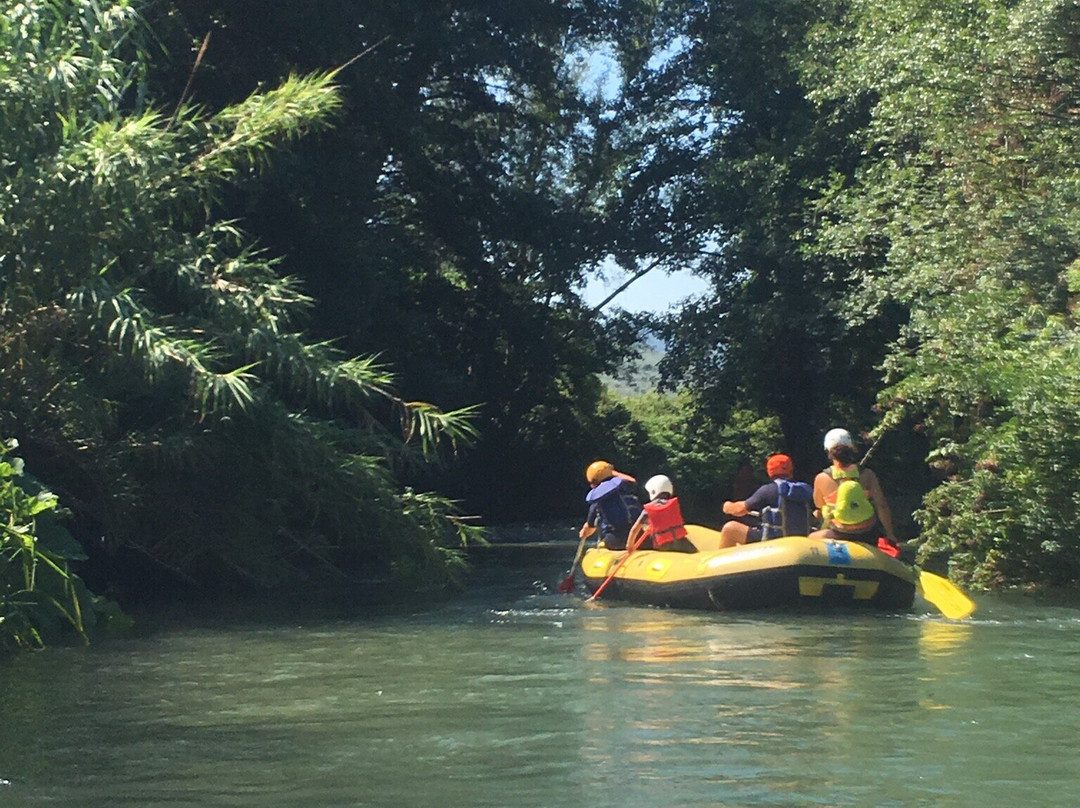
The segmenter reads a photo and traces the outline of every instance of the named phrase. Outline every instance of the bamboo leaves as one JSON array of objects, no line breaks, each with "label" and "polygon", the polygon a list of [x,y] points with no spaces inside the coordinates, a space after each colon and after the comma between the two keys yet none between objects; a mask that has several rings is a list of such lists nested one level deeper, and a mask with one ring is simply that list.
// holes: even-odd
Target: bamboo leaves
[{"label": "bamboo leaves", "polygon": [[417,401],[405,402],[395,399],[401,408],[402,430],[406,441],[418,439],[425,455],[433,455],[441,439],[448,439],[455,449],[461,444],[468,444],[478,435],[469,420],[476,410],[473,406],[449,412],[445,412],[431,404]]},{"label": "bamboo leaves", "polygon": [[209,125],[210,142],[207,149],[197,156],[184,171],[189,175],[198,175],[207,172],[217,177],[232,176],[244,168],[264,164],[270,145],[280,138],[296,138],[305,132],[324,128],[340,105],[340,99],[331,82],[333,73],[308,76],[291,76],[278,88],[250,97],[242,103],[226,109],[214,116]]},{"label": "bamboo leaves", "polygon": [[[129,2],[30,2],[0,6],[0,161],[6,168],[0,188],[0,385],[3,395],[0,426],[30,436],[63,460],[56,464],[72,476],[96,482],[82,504],[115,544],[128,542],[184,580],[208,557],[245,580],[267,585],[301,571],[296,555],[353,569],[371,565],[383,572],[399,557],[416,556],[438,576],[446,558],[425,545],[453,542],[457,527],[448,519],[438,528],[411,519],[389,471],[403,454],[433,458],[441,441],[453,449],[474,436],[468,408],[445,413],[434,405],[403,401],[394,388],[394,374],[374,357],[350,357],[304,333],[312,302],[295,279],[280,275],[276,259],[250,244],[239,223],[218,217],[218,200],[234,182],[262,168],[283,144],[330,125],[341,103],[333,72],[296,76],[215,113],[182,104],[168,117],[146,101],[144,29]],[[374,541],[363,533],[364,514],[390,527]],[[369,559],[355,556],[368,542],[379,548]],[[444,514],[453,513],[450,503],[434,497]]]}]

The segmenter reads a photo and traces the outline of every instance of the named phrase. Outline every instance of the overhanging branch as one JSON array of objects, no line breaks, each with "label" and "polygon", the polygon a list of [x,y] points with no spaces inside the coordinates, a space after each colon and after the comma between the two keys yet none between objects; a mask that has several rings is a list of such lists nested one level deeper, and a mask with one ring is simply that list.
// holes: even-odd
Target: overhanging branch
[{"label": "overhanging branch", "polygon": [[591,309],[591,314],[596,314],[631,285],[657,267],[661,262],[663,258],[658,258],[634,274],[618,287],[598,304]]}]

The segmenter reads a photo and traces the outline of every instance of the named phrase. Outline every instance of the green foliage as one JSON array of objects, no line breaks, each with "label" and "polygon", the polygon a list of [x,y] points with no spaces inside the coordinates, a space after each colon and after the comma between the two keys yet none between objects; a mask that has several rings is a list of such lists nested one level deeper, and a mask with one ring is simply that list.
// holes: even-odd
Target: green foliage
[{"label": "green foliage", "polygon": [[25,461],[11,453],[19,446],[13,439],[0,443],[0,651],[38,648],[62,638],[66,632],[88,641],[87,630],[112,618],[114,626],[124,619],[115,606],[89,592],[79,577],[70,571],[68,562],[86,559],[80,547],[55,520],[59,500],[53,493],[38,486],[25,473]]},{"label": "green foliage", "polygon": [[649,393],[631,396],[609,395],[604,402],[600,415],[614,442],[611,457],[618,458],[617,467],[637,474],[641,483],[654,474],[665,474],[672,478],[688,519],[707,524],[720,522],[722,501],[732,498],[732,483],[741,460],[747,457],[758,471],[763,470],[765,457],[775,451],[781,440],[777,418],[759,418],[748,411],[734,411],[726,422],[718,424],[702,409],[693,395],[686,391],[676,394]]},{"label": "green foliage", "polygon": [[[213,33],[199,66],[157,58],[130,2],[28,3],[0,5],[0,361],[0,428],[17,435],[87,524],[187,579],[231,575],[266,584],[381,578],[447,581],[472,530],[431,486],[483,505],[488,519],[533,517],[578,500],[581,467],[600,455],[641,476],[665,470],[703,520],[726,497],[736,461],[786,449],[803,469],[820,455],[820,434],[837,423],[905,444],[875,453],[878,463],[927,444],[940,481],[920,510],[925,554],[950,554],[956,574],[978,584],[1075,580],[1076,367],[1080,242],[1080,175],[1076,169],[1080,13],[1072,2],[887,3],[780,0],[473,4],[428,0],[409,5],[176,1],[151,7],[160,41],[178,57]],[[629,270],[692,268],[711,282],[711,291],[663,322],[588,309],[578,294],[589,273],[611,261]],[[663,338],[662,382],[678,395],[609,396],[600,383],[635,353],[645,327]],[[618,93],[582,89],[583,56],[598,46],[613,57]],[[885,479],[923,479],[906,468],[880,469]]]},{"label": "green foliage", "polygon": [[169,115],[152,107],[146,78],[148,35],[130,2],[7,3],[0,7],[0,157],[6,167],[0,191],[0,424],[20,440],[85,525],[186,581],[205,583],[242,579],[264,587],[289,581],[391,576],[399,568],[436,581],[445,580],[460,542],[451,501],[401,492],[391,472],[426,465],[476,437],[467,404],[450,412],[397,394],[394,375],[382,362],[306,335],[313,302],[268,253],[252,246],[236,224],[220,216],[221,200],[267,167],[271,154],[300,135],[325,130],[341,110],[341,93],[331,72],[287,76],[278,87],[253,93],[212,113],[182,103]]},{"label": "green foliage", "polygon": [[866,313],[890,298],[911,309],[910,321],[885,362],[888,386],[881,394],[885,429],[913,426],[925,433],[935,447],[929,459],[945,479],[926,499],[922,512],[924,552],[950,554],[955,574],[979,584],[1075,581],[1080,573],[1076,562],[1077,372],[1078,329],[1073,313],[1076,262],[1080,249],[1077,94],[1080,45],[1076,4],[987,2],[975,4],[849,2],[843,25],[818,29],[816,56],[805,72],[817,82],[812,96],[825,105],[856,96],[872,101],[872,114],[861,136],[865,158],[852,183],[837,179],[820,210],[828,223],[820,242],[830,253],[860,267],[852,303]]},{"label": "green foliage", "polygon": [[[482,401],[477,417],[484,433],[465,458],[441,475],[415,474],[408,481],[455,492],[490,519],[530,517],[547,512],[563,499],[560,491],[535,490],[521,497],[505,457],[551,480],[579,476],[577,451],[591,452],[595,398],[593,374],[609,371],[630,351],[627,320],[590,311],[579,295],[588,273],[612,250],[620,229],[605,214],[606,165],[599,157],[611,129],[599,119],[602,109],[578,88],[579,55],[624,13],[605,2],[557,3],[533,0],[463,5],[453,0],[423,0],[410,4],[178,0],[152,9],[156,31],[174,58],[154,60],[150,84],[178,96],[190,78],[190,97],[210,110],[228,109],[259,85],[334,65],[347,65],[335,76],[342,104],[333,129],[306,139],[225,202],[265,246],[282,255],[283,271],[300,276],[315,299],[311,332],[351,354],[377,355],[398,372],[398,388],[407,400],[434,401],[454,410]],[[209,31],[211,41],[195,74],[180,56],[196,48]]]},{"label": "green foliage", "polygon": [[[895,430],[908,445],[929,444],[939,483],[920,512],[925,554],[950,554],[956,575],[984,584],[1076,579],[1074,497],[1077,324],[1074,315],[1080,248],[1080,175],[1076,167],[1080,13],[1071,2],[892,3],[852,2],[673,3],[653,4],[618,42],[629,89],[618,112],[623,128],[626,239],[640,255],[654,256],[659,240],[675,238],[690,264],[712,281],[713,290],[659,327],[669,349],[661,368],[672,387],[688,383],[698,408],[722,424],[740,407],[778,415],[787,447],[801,466],[820,453],[820,432],[838,422],[860,431],[876,422],[875,439]],[[893,467],[882,475],[904,482],[922,474]],[[876,461],[908,454],[882,450]]]},{"label": "green foliage", "polygon": [[[895,362],[898,382],[886,392],[890,397],[889,421],[915,420],[939,441],[929,460],[946,478],[928,497],[918,516],[923,525],[924,555],[939,552],[950,555],[957,575],[984,586],[1032,581],[1066,584],[1080,576],[1080,546],[1076,537],[1078,469],[1080,462],[1080,375],[1076,372],[1079,343],[1072,325],[1030,309],[1023,320],[1015,315],[1020,302],[1016,292],[995,295],[984,289],[977,302],[958,295],[954,302],[963,316],[947,315],[938,320],[933,338],[907,360]],[[984,318],[980,328],[967,320],[980,314]],[[973,343],[972,335],[981,331],[982,339]]]},{"label": "green foliage", "polygon": [[710,281],[711,291],[658,326],[668,351],[661,369],[671,388],[689,385],[722,423],[732,410],[747,409],[779,417],[786,448],[803,464],[820,453],[820,436],[833,422],[836,398],[844,400],[866,422],[880,376],[875,366],[883,353],[882,337],[895,333],[897,312],[874,318],[851,318],[841,303],[847,292],[848,265],[812,248],[818,222],[816,204],[834,176],[849,177],[861,151],[849,136],[865,118],[865,106],[856,99],[820,108],[807,99],[800,67],[807,33],[819,22],[837,17],[833,4],[778,0],[758,3],[673,1],[655,4],[643,37],[637,29],[618,45],[629,53],[623,63],[637,66],[628,79],[627,97],[618,109],[628,174],[620,215],[629,249],[645,255],[671,255]]}]

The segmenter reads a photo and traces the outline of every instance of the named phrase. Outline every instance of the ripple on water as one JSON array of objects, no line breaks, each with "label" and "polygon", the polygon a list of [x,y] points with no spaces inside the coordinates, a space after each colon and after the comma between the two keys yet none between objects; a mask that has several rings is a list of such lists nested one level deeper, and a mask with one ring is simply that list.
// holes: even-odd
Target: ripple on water
[{"label": "ripple on water", "polygon": [[681,808],[685,806],[930,806],[952,808],[1039,804],[1040,808],[1080,805],[1075,756],[1075,716],[1080,714],[1080,614],[1064,606],[979,596],[976,619],[959,623],[919,613],[892,615],[703,614],[611,604],[585,609],[581,598],[536,590],[530,572],[519,587],[496,587],[414,613],[272,625],[190,625],[91,649],[53,649],[0,667],[0,685],[7,695],[0,738],[0,791],[4,808],[48,805],[233,808],[357,806],[567,808]]}]

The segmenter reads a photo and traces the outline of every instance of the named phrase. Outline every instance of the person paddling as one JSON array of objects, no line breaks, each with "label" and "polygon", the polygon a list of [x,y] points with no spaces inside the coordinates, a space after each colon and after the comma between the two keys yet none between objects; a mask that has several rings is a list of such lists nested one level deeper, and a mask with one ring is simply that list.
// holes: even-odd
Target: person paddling
[{"label": "person paddling", "polygon": [[[690,553],[696,553],[698,548],[689,540],[679,501],[675,496],[672,481],[666,475],[655,475],[646,482],[645,487],[651,501],[644,504],[642,512],[630,530],[627,546],[645,549]],[[648,535],[639,546],[637,541],[643,532]]]},{"label": "person paddling", "polygon": [[[734,518],[725,523],[721,529],[720,549],[776,537],[760,517],[761,512],[774,508],[779,512],[785,509],[785,501],[791,494],[793,499],[809,499],[809,486],[791,481],[794,471],[792,458],[785,454],[773,454],[766,460],[766,471],[771,481],[760,487],[748,498],[741,501],[725,501],[722,506],[723,513]],[[755,524],[747,524],[738,520],[756,513]],[[800,527],[792,532],[805,534],[808,526],[804,517]]]},{"label": "person paddling", "polygon": [[589,509],[585,522],[579,531],[579,538],[584,539],[599,530],[601,535],[600,541],[609,549],[625,549],[630,529],[642,512],[641,502],[637,494],[634,478],[615,470],[610,462],[598,459],[586,468],[586,478],[591,487],[586,499]]},{"label": "person paddling", "polygon": [[810,538],[858,541],[877,546],[882,533],[893,546],[897,543],[890,509],[877,477],[871,469],[860,469],[855,441],[847,430],[835,428],[825,434],[824,445],[831,465],[816,475],[814,482],[814,503],[822,518],[822,529],[810,534]]}]

